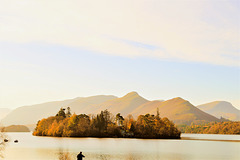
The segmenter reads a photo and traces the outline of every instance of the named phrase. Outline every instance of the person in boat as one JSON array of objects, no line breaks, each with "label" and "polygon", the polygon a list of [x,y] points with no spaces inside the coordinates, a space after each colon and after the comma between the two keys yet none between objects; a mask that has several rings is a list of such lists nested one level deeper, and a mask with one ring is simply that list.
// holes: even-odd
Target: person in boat
[{"label": "person in boat", "polygon": [[77,156],[77,160],[82,160],[82,158],[86,157],[81,153],[83,152],[80,152]]}]

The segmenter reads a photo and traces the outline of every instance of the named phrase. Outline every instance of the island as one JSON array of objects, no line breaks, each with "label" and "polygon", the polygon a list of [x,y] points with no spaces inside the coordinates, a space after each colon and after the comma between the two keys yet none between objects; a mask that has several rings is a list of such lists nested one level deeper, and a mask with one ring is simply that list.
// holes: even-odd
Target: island
[{"label": "island", "polygon": [[29,128],[23,125],[9,125],[11,126],[2,127],[0,128],[1,132],[30,132]]},{"label": "island", "polygon": [[174,123],[165,117],[161,118],[158,111],[156,115],[152,115],[148,114],[138,116],[137,120],[134,119],[132,115],[128,115],[125,119],[119,112],[115,117],[107,110],[101,111],[101,113],[94,115],[78,114],[80,115],[71,114],[69,106],[66,110],[61,108],[57,114],[53,116],[39,120],[35,129],[32,135],[39,136],[67,137],[92,137],[115,138],[133,138],[156,139],[179,139],[181,132],[177,128]]}]

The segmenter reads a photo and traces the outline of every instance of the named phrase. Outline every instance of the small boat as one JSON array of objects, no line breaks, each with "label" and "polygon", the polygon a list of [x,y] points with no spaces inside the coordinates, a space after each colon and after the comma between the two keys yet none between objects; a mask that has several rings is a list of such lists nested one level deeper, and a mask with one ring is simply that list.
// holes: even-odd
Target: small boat
[{"label": "small boat", "polygon": [[4,139],[4,142],[8,142],[9,140],[8,139]]},{"label": "small boat", "polygon": [[15,140],[14,143],[18,143],[18,140]]}]

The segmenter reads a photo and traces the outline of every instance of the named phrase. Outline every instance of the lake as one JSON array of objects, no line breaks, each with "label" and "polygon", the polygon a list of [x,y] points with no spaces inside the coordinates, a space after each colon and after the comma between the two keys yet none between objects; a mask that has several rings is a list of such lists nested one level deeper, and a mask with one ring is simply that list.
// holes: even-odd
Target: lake
[{"label": "lake", "polygon": [[[75,160],[78,153],[82,151],[85,156],[84,160],[212,160],[210,159],[219,160],[240,160],[240,135],[218,135],[196,134],[182,134],[182,139],[178,140],[161,139],[159,140],[134,139],[112,138],[66,138],[44,137],[40,137],[32,136],[31,133],[6,133],[10,141],[6,143],[5,149],[0,152],[0,154],[5,157],[2,159],[9,160],[62,160],[66,157],[71,160]],[[12,142],[17,139],[18,143]]]}]

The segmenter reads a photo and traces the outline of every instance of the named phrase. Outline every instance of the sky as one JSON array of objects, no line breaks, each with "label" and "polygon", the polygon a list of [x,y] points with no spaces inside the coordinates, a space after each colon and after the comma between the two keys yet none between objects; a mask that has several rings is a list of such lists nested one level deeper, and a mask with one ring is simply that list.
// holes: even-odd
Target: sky
[{"label": "sky", "polygon": [[14,108],[25,105],[37,104],[43,102],[98,95],[115,95],[120,97],[132,91],[136,91],[142,96],[150,100],[165,100],[180,96],[195,105],[198,105],[218,100],[228,101],[240,110],[240,0],[234,0],[133,0],[123,0],[119,1],[113,0],[92,0],[73,0],[69,1],[55,0],[50,1],[44,0],[39,1],[25,0],[0,0],[0,108]]}]

